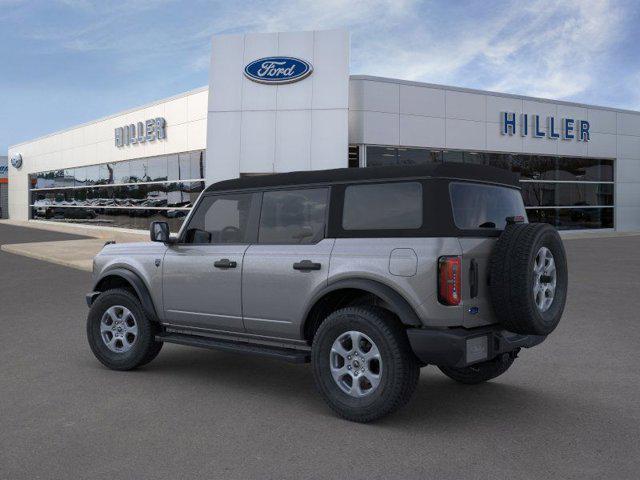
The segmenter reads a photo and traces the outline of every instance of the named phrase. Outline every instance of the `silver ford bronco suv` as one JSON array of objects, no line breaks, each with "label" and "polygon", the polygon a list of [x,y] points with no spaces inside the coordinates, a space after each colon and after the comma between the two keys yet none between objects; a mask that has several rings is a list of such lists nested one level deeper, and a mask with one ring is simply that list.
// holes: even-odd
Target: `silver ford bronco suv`
[{"label": "silver ford bronco suv", "polygon": [[165,342],[254,355],[298,363],[311,362],[319,393],[336,413],[351,421],[368,422],[388,414],[407,403],[416,387],[421,367],[432,364],[458,383],[474,384],[496,378],[512,365],[520,350],[540,344],[557,326],[564,308],[567,292],[567,263],[562,241],[552,225],[528,223],[517,176],[507,171],[478,165],[434,164],[430,165],[327,170],[244,177],[212,184],[202,193],[177,235],[171,235],[166,222],[153,222],[150,243],[116,244],[110,241],[94,259],[92,292],[88,294],[87,337],[96,358],[110,369],[127,370],[143,366],[155,358]]}]

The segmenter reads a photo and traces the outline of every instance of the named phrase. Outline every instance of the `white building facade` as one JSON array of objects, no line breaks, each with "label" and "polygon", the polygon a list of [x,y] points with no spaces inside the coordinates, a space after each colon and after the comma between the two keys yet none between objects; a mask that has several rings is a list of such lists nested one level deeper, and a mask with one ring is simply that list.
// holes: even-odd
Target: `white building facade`
[{"label": "white building facade", "polygon": [[213,40],[209,86],[17,145],[9,148],[9,218],[57,221],[146,229],[151,220],[164,219],[176,230],[207,183],[237,176],[301,170],[440,162],[480,163],[519,172],[530,221],[546,221],[564,230],[591,229],[640,230],[640,112],[375,77],[349,75],[349,35],[344,30],[215,36]]}]

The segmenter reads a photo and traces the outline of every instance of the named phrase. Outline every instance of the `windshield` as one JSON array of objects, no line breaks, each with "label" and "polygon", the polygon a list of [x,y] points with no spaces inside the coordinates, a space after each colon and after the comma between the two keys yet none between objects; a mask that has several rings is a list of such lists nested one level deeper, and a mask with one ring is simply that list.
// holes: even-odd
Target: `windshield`
[{"label": "windshield", "polygon": [[504,229],[506,225],[506,217],[521,216],[527,221],[526,212],[520,191],[516,189],[491,185],[457,182],[452,182],[449,187],[454,219],[456,226],[461,229]]}]

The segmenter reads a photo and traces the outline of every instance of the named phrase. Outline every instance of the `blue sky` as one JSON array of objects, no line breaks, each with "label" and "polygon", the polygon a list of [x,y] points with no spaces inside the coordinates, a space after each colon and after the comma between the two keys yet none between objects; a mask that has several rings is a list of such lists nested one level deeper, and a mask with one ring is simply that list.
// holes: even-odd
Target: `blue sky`
[{"label": "blue sky", "polygon": [[97,0],[0,0],[0,155],[5,153],[9,145],[198,87],[207,83],[211,34],[222,33],[308,30],[343,27],[352,33],[351,72],[514,93],[640,110],[640,2],[634,0],[528,1],[417,1],[405,0],[227,1],[128,0],[124,2]]}]

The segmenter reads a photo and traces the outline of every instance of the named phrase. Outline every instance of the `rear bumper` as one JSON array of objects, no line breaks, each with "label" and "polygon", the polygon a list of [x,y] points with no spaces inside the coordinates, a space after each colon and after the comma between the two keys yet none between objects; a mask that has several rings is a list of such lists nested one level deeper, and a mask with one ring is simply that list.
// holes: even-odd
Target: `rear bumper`
[{"label": "rear bumper", "polygon": [[425,364],[454,367],[464,367],[472,364],[491,360],[501,354],[508,353],[520,348],[530,348],[543,342],[547,336],[523,335],[507,331],[498,326],[487,326],[470,329],[461,328],[435,329],[411,328],[407,330],[410,343],[414,353]]}]

